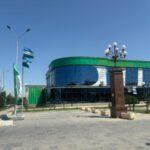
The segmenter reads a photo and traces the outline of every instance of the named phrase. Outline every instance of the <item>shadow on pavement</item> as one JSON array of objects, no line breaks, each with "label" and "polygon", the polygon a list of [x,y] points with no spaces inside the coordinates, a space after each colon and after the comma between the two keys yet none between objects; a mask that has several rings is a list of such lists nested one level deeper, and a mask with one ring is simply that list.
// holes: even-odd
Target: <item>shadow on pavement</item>
[{"label": "shadow on pavement", "polygon": [[106,119],[110,118],[109,119],[111,118],[108,116],[104,116],[94,115],[96,116],[90,115],[85,115],[87,116],[83,115],[78,115],[77,118],[81,117],[86,118],[108,118]]},{"label": "shadow on pavement", "polygon": [[0,114],[0,119],[3,120],[11,120],[11,118],[9,118],[6,114],[2,114],[1,116]]}]

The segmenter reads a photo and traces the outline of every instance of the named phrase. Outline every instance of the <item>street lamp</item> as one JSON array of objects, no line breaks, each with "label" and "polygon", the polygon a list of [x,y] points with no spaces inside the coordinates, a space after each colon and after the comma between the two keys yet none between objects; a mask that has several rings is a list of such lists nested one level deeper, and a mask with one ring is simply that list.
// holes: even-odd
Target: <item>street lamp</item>
[{"label": "street lamp", "polygon": [[123,78],[122,68],[116,66],[118,59],[125,59],[126,57],[127,52],[126,51],[126,46],[124,45],[123,44],[121,50],[119,50],[118,43],[116,42],[114,42],[113,45],[109,44],[107,49],[105,50],[105,54],[107,58],[111,59],[114,63],[114,64],[110,72],[110,79],[111,97],[111,101],[112,105],[111,110],[111,117],[116,118],[121,117],[121,113],[127,111],[127,108],[125,106],[124,89]]},{"label": "street lamp", "polygon": [[27,28],[23,33],[18,35],[16,31],[9,25],[6,26],[9,31],[12,31],[16,38],[16,64],[18,67],[19,63],[19,40],[28,32],[32,30],[30,28]]},{"label": "street lamp", "polygon": [[107,50],[106,48],[105,53],[106,57],[112,59],[114,63],[115,68],[116,67],[116,63],[119,58],[121,59],[125,59],[127,54],[126,48],[125,44],[124,46],[123,44],[120,52],[119,49],[117,42],[114,42],[112,47],[111,43],[110,45],[109,43]]},{"label": "street lamp", "polygon": [[[13,31],[11,32],[15,35],[16,39],[16,66],[19,67],[19,41],[25,34],[31,30],[32,29],[28,28],[22,33],[21,34],[17,34],[17,32],[9,25],[6,26],[9,31]],[[14,115],[16,118],[17,109],[16,104],[17,106],[17,99],[18,95],[16,93],[15,97],[14,110]],[[22,61],[21,62],[22,64]]]}]

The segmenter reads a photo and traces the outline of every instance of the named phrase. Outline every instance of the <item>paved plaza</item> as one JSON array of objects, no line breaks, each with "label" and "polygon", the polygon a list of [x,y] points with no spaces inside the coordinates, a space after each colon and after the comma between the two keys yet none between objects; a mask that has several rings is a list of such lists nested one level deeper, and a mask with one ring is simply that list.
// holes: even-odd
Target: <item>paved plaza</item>
[{"label": "paved plaza", "polygon": [[13,127],[6,127],[0,128],[0,150],[150,150],[150,115],[138,115],[137,119],[132,121],[120,119],[101,118],[96,115],[91,113],[78,110],[70,110],[68,111],[60,111],[40,112],[26,113],[26,118],[22,121],[15,121]]}]

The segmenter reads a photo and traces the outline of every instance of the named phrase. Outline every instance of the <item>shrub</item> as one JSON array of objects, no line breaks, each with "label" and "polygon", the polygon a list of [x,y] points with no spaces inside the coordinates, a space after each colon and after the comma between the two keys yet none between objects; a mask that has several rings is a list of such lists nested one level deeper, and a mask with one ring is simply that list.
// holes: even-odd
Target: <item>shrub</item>
[{"label": "shrub", "polygon": [[10,105],[14,104],[14,99],[15,101],[14,96],[11,95],[11,93],[7,95],[6,100],[6,104]]},{"label": "shrub", "polygon": [[138,102],[138,100],[136,96],[131,95],[127,95],[125,98],[126,104],[130,105],[129,106],[129,110],[131,110],[131,106],[132,104],[132,109],[134,112],[135,108],[135,104],[139,103]]},{"label": "shrub", "polygon": [[150,101],[150,96],[148,96],[145,98],[146,104],[146,113],[149,113]]},{"label": "shrub", "polygon": [[0,95],[0,108],[4,108],[5,107],[6,97],[6,92],[4,91],[5,92],[1,92]]},{"label": "shrub", "polygon": [[28,109],[28,102],[26,97],[24,97],[23,100],[23,105],[26,110]]}]

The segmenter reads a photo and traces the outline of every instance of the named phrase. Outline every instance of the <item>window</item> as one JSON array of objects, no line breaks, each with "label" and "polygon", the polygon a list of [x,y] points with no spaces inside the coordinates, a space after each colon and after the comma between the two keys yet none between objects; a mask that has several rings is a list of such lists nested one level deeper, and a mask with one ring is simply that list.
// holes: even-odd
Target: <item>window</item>
[{"label": "window", "polygon": [[143,69],[143,81],[144,81],[146,85],[150,84],[150,69],[145,69],[147,68]]},{"label": "window", "polygon": [[138,81],[138,68],[126,68],[126,85],[137,85]]},{"label": "window", "polygon": [[54,70],[50,72],[51,76],[51,85],[58,86],[56,87],[64,86],[68,86],[85,85],[91,85],[97,82],[98,78],[98,73],[96,67],[92,66],[65,66],[63,67],[55,68]]}]

